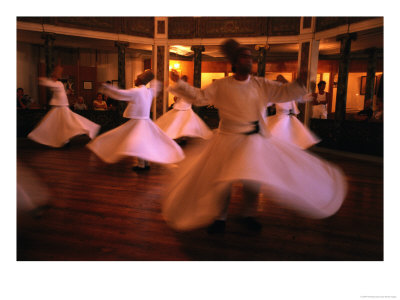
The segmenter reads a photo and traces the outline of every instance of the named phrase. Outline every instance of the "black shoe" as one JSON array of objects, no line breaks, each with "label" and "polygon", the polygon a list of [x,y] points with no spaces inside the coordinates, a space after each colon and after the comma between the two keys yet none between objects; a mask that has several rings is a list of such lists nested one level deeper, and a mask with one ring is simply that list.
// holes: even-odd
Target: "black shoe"
[{"label": "black shoe", "polygon": [[207,228],[207,233],[210,234],[222,234],[225,232],[226,222],[222,220],[215,220],[214,223]]},{"label": "black shoe", "polygon": [[187,144],[187,140],[178,140],[177,143],[181,146],[185,146]]},{"label": "black shoe", "polygon": [[151,167],[146,167],[148,168],[144,167],[143,167],[136,166],[132,167],[132,170],[136,172],[142,172],[147,170]]},{"label": "black shoe", "polygon": [[243,226],[248,230],[253,232],[257,232],[257,233],[261,231],[262,229],[262,224],[258,222],[255,218],[251,217],[245,217],[240,220],[240,221]]}]

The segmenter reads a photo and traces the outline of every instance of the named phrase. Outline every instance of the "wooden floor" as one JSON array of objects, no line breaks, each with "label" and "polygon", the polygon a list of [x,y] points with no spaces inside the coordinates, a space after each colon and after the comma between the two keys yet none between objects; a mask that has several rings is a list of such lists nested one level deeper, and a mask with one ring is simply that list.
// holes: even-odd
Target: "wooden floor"
[{"label": "wooden floor", "polygon": [[303,218],[272,204],[264,193],[260,199],[259,218],[263,225],[263,231],[257,235],[247,233],[237,221],[241,191],[240,185],[234,186],[225,236],[209,236],[204,229],[185,233],[175,232],[166,225],[160,212],[160,204],[163,189],[171,174],[171,167],[153,166],[147,173],[137,174],[131,170],[131,161],[127,160],[113,165],[103,163],[84,147],[88,140],[82,136],[71,141],[70,146],[60,149],[54,149],[43,146],[26,139],[17,139],[17,165],[25,172],[18,172],[18,181],[31,182],[42,189],[43,195],[49,196],[47,205],[28,214],[19,214],[17,225],[17,260],[40,261],[64,260],[69,261],[118,261],[122,260],[137,261],[212,261],[216,260],[241,261],[378,261],[383,260],[383,166],[382,159],[362,159],[337,152],[316,150],[318,155],[339,165],[345,172],[349,185],[348,196],[339,212],[332,217],[322,220],[311,220]]}]

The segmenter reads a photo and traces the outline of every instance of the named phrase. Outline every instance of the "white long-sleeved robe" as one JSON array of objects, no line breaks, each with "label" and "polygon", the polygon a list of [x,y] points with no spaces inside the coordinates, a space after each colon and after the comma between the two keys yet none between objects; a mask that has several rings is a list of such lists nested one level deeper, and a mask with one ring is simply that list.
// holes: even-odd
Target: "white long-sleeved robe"
[{"label": "white long-sleeved robe", "polygon": [[88,144],[87,147],[103,160],[108,163],[114,163],[125,157],[130,156],[158,163],[175,163],[180,161],[185,157],[182,149],[157,126],[153,122],[150,118],[150,112],[152,100],[159,90],[159,83],[153,80],[150,89],[143,85],[138,87],[126,90],[120,90],[109,85],[105,85],[104,93],[114,99],[129,102],[122,116],[131,119],[120,126],[102,134]]},{"label": "white long-sleeved robe", "polygon": [[213,133],[205,123],[192,109],[192,105],[184,100],[183,98],[178,98],[173,107],[173,109],[167,112],[154,122],[172,139],[177,139],[181,137],[190,137],[207,139],[211,138]]},{"label": "white long-sleeved robe", "polygon": [[[183,97],[195,105],[213,104],[219,111],[220,123],[218,131],[199,155],[186,160],[175,175],[163,201],[162,210],[164,218],[170,226],[178,230],[190,230],[208,225],[218,217],[226,204],[227,191],[233,181],[244,180],[260,182],[273,200],[306,216],[314,218],[323,218],[333,215],[340,207],[346,194],[346,182],[341,171],[336,167],[295,146],[271,136],[264,122],[265,106],[270,102],[284,102],[299,98],[307,92],[295,82],[283,85],[263,78],[250,76],[247,81],[237,81],[231,76],[216,81],[203,90],[192,87],[181,81],[169,89],[171,93]],[[256,120],[258,124],[258,133],[248,134],[257,130]]]},{"label": "white long-sleeved robe", "polygon": [[300,112],[297,107],[296,101],[289,101],[291,102],[279,103],[275,103],[276,110],[276,114],[267,118],[267,127],[269,131],[272,135],[285,141],[294,144],[302,149],[306,149],[319,142],[320,140],[307,128],[297,119],[296,114],[297,116]]},{"label": "white long-sleeved robe", "polygon": [[61,147],[69,141],[73,137],[79,135],[86,134],[92,139],[95,137],[100,129],[100,125],[93,122],[70,110],[67,95],[66,95],[64,86],[61,81],[56,81],[46,78],[39,78],[39,84],[50,88],[53,93],[52,98],[49,103],[52,107],[50,110],[39,123],[32,132],[30,132],[27,137],[39,143],[54,147]]}]

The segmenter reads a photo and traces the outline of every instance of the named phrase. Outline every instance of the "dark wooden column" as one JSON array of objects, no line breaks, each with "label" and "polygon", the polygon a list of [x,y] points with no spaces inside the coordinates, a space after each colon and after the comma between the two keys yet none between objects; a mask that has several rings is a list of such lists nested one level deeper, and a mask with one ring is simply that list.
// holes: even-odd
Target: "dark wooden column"
[{"label": "dark wooden column", "polygon": [[191,50],[194,51],[194,67],[193,86],[196,87],[201,88],[201,72],[202,56],[202,52],[206,50],[205,49],[204,46],[193,46],[192,45]]},{"label": "dark wooden column", "polygon": [[43,35],[42,33],[42,39],[44,39],[44,51],[46,67],[46,77],[50,77],[51,74],[54,68],[54,58],[53,47],[55,38],[53,34],[48,33],[44,33]]},{"label": "dark wooden column", "polygon": [[157,56],[156,55],[157,72],[156,76],[157,80],[161,82],[162,84],[162,88],[158,95],[156,99],[156,118],[158,118],[163,115],[164,111],[167,109],[162,106],[166,105],[167,107],[167,103],[164,104],[164,95],[165,69],[167,67],[165,64],[165,47],[167,46],[156,46]]},{"label": "dark wooden column", "polygon": [[350,59],[351,41],[356,39],[356,34],[347,34],[336,37],[338,41],[341,41],[340,54],[339,70],[338,79],[338,83],[336,100],[335,117],[335,124],[339,125],[345,120],[346,112],[347,85],[348,85],[348,76]]},{"label": "dark wooden column", "polygon": [[261,77],[265,77],[266,65],[266,58],[269,47],[268,45],[256,45],[255,48],[258,52],[258,63],[257,76]]},{"label": "dark wooden column", "polygon": [[121,89],[125,89],[126,88],[125,69],[125,56],[126,48],[128,47],[129,43],[117,42],[115,42],[115,45],[118,49],[118,82],[119,86]]},{"label": "dark wooden column", "polygon": [[375,78],[377,59],[377,49],[375,48],[371,48],[366,50],[369,55],[367,69],[366,88],[364,102],[364,107],[365,105],[365,101],[371,99],[369,100],[373,100],[374,92]]},{"label": "dark wooden column", "polygon": [[[125,67],[125,56],[126,48],[128,47],[129,43],[119,42],[115,42],[115,45],[118,49],[118,82],[119,88],[124,89],[126,88]],[[128,104],[124,101],[117,101],[117,111],[121,114],[122,114]]]},{"label": "dark wooden column", "polygon": [[[311,43],[309,42],[303,42],[298,46],[300,46],[300,50],[299,55],[300,55],[299,60],[298,72],[297,77],[301,78],[303,82],[307,82],[307,80],[309,76],[309,69],[310,51]],[[305,103],[298,103],[298,107],[300,111],[298,117],[301,122],[304,122],[306,118],[306,107]]]},{"label": "dark wooden column", "polygon": [[[201,74],[202,56],[202,52],[206,50],[205,49],[204,46],[197,45],[191,47],[191,50],[194,51],[194,66],[193,85],[194,87],[201,88]],[[199,113],[200,113],[201,109],[201,108],[194,106],[193,107],[194,112]]]},{"label": "dark wooden column", "polygon": [[[46,77],[50,77],[55,65],[55,61],[53,49],[54,41],[55,39],[54,34],[47,33],[43,33],[41,37],[44,41],[44,53],[45,59]],[[41,107],[43,105],[48,105],[49,102],[52,96],[52,91],[51,93],[50,89],[46,89],[45,95],[46,95],[44,100],[42,97],[42,101],[46,101],[44,103],[40,103]]]}]

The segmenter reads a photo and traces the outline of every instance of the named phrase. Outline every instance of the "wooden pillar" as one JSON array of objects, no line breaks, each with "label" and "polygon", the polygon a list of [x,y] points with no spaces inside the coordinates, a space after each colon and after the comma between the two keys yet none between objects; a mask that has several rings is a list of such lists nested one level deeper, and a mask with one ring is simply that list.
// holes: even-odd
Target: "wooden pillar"
[{"label": "wooden pillar", "polygon": [[[316,17],[301,17],[300,24],[300,35],[299,46],[298,61],[297,76],[304,76],[303,80],[308,83],[307,85],[309,92],[315,92],[310,89],[310,82],[316,80],[318,64],[319,50],[319,40],[315,40],[314,36],[315,32],[316,24]],[[300,109],[299,119],[303,122],[305,126],[309,126],[311,115],[312,117],[312,106],[310,102],[304,103],[298,103],[299,111]]]},{"label": "wooden pillar", "polygon": [[125,69],[125,58],[126,48],[128,47],[129,43],[119,42],[115,42],[115,45],[118,49],[118,82],[119,86],[121,89],[125,89],[126,88]]},{"label": "wooden pillar", "polygon": [[256,45],[255,48],[258,52],[258,57],[257,62],[258,60],[257,76],[261,77],[265,77],[266,65],[267,52],[269,48],[270,48],[268,44],[264,45]]},{"label": "wooden pillar", "polygon": [[[53,49],[54,41],[55,39],[54,34],[47,33],[43,33],[41,37],[44,41],[44,53],[45,59],[46,77],[50,77],[55,65],[54,62],[55,61],[54,56]],[[46,89],[46,96],[45,103],[41,103],[41,105],[45,105],[47,106],[52,96],[50,89]]]},{"label": "wooden pillar", "polygon": [[[75,84],[76,95],[75,95],[77,100],[79,98],[77,97],[83,96],[82,93],[82,87],[80,83],[81,82],[80,79],[80,48],[77,48],[76,50],[77,54],[76,73],[77,74]],[[88,100],[84,98],[84,102],[89,108],[89,105]],[[83,86],[83,83],[82,84]]]},{"label": "wooden pillar", "polygon": [[201,88],[201,72],[202,56],[202,52],[206,50],[205,49],[204,46],[193,46],[192,45],[191,50],[194,51],[194,69],[193,82],[193,86],[196,87]]},{"label": "wooden pillar", "polygon": [[46,67],[46,77],[50,77],[51,74],[54,68],[54,58],[53,47],[55,38],[53,34],[45,33],[42,35],[42,39],[44,39],[44,51]]},{"label": "wooden pillar", "polygon": [[[315,82],[317,73],[318,62],[319,48],[319,41],[313,40],[307,40],[300,43],[298,58],[298,69],[297,76],[302,76],[303,82],[307,82],[307,88],[310,89],[310,82],[313,81]],[[311,116],[312,110],[311,102],[305,103],[298,103],[299,111],[300,109],[299,119],[308,127]]]},{"label": "wooden pillar", "polygon": [[156,98],[156,116],[154,117],[158,118],[163,115],[163,114],[166,110],[166,102],[164,99],[164,84],[166,79],[167,79],[165,75],[166,68],[168,68],[165,61],[166,56],[165,52],[166,50],[166,46],[162,45],[158,45],[154,48],[156,48],[156,56],[155,62],[156,60],[156,79],[162,83],[162,88]]},{"label": "wooden pillar", "polygon": [[366,89],[364,101],[364,109],[366,108],[365,105],[365,101],[371,99],[369,100],[373,100],[375,87],[375,77],[377,61],[377,49],[375,48],[369,48],[371,49],[367,49],[367,51],[369,55],[367,68]]},{"label": "wooden pillar", "polygon": [[[115,42],[115,45],[118,49],[118,82],[119,88],[124,89],[126,88],[125,69],[125,56],[126,48],[128,47],[129,43],[119,42]],[[116,101],[118,102],[116,110],[121,114],[122,114],[128,104],[124,101]]]},{"label": "wooden pillar", "polygon": [[152,113],[152,119],[155,120],[161,116],[167,111],[168,107],[168,93],[166,87],[168,87],[169,81],[169,56],[168,33],[168,17],[154,17],[154,33],[155,43],[153,46],[153,59],[152,68],[155,75],[155,79],[161,82],[161,90],[153,102]]},{"label": "wooden pillar", "polygon": [[[201,88],[201,74],[202,56],[202,52],[206,50],[205,49],[204,46],[197,45],[191,47],[191,50],[194,51],[194,66],[193,85],[194,87]],[[193,106],[193,108],[194,112],[198,113],[200,112],[200,108],[196,106]]]},{"label": "wooden pillar", "polygon": [[346,34],[337,37],[337,40],[341,41],[339,69],[337,91],[336,101],[335,116],[335,122],[338,127],[345,120],[346,112],[347,87],[348,83],[348,76],[350,59],[351,41],[356,39],[356,34]]}]

